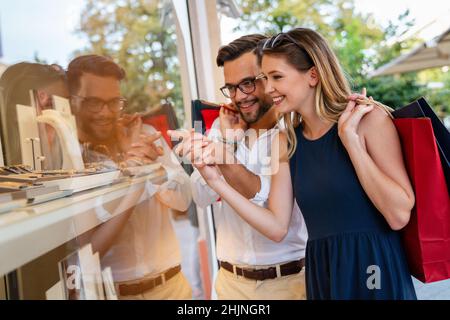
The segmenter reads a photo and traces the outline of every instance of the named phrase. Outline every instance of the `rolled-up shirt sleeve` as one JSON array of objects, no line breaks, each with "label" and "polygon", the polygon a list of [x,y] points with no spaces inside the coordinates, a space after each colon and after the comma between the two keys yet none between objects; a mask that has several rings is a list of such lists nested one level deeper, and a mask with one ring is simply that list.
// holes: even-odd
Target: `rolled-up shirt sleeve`
[{"label": "rolled-up shirt sleeve", "polygon": [[198,171],[196,168],[191,175],[190,179],[193,199],[196,204],[201,208],[205,208],[218,200],[220,196],[211,188],[209,186]]},{"label": "rolled-up shirt sleeve", "polygon": [[[161,163],[167,174],[167,181],[159,186],[156,193],[156,197],[164,204],[168,207],[180,211],[187,211],[192,200],[192,196],[189,178],[188,174],[184,170],[177,158],[167,144],[163,137],[154,143],[162,147],[165,153],[161,156],[156,160]],[[153,127],[146,125],[144,127],[144,131],[149,134],[155,133],[156,131]]]}]

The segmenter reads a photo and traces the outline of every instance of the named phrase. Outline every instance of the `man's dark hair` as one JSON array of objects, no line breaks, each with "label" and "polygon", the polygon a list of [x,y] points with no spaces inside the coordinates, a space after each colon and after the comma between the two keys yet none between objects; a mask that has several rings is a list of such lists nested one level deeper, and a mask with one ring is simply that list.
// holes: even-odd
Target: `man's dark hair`
[{"label": "man's dark hair", "polygon": [[248,52],[254,52],[259,42],[267,38],[266,36],[259,34],[252,34],[250,35],[246,35],[239,38],[233,41],[227,45],[223,46],[219,49],[216,61],[218,67],[223,67],[225,62],[234,60],[244,54]]},{"label": "man's dark hair", "polygon": [[83,55],[85,56],[80,56],[71,61],[68,67],[67,72],[68,84],[70,92],[73,93],[77,92],[80,87],[80,79],[83,73],[88,73],[93,74],[97,76],[109,77],[113,77],[120,81],[124,79],[126,75],[125,71],[109,57],[102,56],[98,55]]}]

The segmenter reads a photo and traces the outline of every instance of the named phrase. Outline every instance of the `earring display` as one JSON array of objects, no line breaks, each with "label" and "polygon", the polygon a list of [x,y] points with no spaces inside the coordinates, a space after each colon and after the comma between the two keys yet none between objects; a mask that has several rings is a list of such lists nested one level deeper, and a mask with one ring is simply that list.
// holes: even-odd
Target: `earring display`
[{"label": "earring display", "polygon": [[0,201],[0,213],[9,211],[17,208],[40,203],[71,195],[72,193],[112,184],[119,180],[121,175],[121,171],[103,167],[100,165],[81,170],[53,170],[49,171],[33,170],[29,166],[21,165],[0,167]]}]

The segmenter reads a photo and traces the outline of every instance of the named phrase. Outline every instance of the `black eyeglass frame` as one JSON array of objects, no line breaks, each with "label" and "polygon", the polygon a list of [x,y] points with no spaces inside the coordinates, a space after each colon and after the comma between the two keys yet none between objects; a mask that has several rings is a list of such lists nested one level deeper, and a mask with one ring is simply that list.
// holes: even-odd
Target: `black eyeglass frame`
[{"label": "black eyeglass frame", "polygon": [[[220,88],[220,90],[224,96],[231,99],[235,97],[238,89],[243,93],[248,95],[249,94],[253,93],[256,89],[256,81],[257,81],[264,78],[265,77],[262,73],[252,78],[249,78],[245,79],[236,85],[234,85],[228,84]],[[245,83],[247,82],[251,83],[252,87],[248,90],[244,89],[243,84]],[[227,92],[228,89],[229,95]]]},{"label": "black eyeglass frame", "polygon": [[[89,112],[94,113],[98,113],[102,110],[104,105],[106,104],[110,112],[114,113],[118,113],[122,111],[126,108],[127,104],[127,99],[120,97],[113,98],[107,101],[97,97],[87,97],[75,95],[71,95],[71,98],[79,99],[82,107],[87,109]],[[94,99],[98,101],[99,101],[97,107],[96,105],[94,109],[91,105],[91,107],[87,107],[84,105],[88,99]],[[112,103],[117,101],[121,102],[121,106],[117,109],[118,110],[114,109]]]}]

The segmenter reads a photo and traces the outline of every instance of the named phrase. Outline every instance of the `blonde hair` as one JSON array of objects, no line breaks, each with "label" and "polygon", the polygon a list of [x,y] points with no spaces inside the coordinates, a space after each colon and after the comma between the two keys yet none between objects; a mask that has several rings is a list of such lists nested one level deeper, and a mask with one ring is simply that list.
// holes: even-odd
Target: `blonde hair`
[{"label": "blonde hair", "polygon": [[[305,72],[314,66],[318,75],[319,81],[316,87],[315,96],[315,110],[318,116],[325,120],[337,123],[339,118],[344,111],[348,103],[348,97],[351,93],[351,89],[338,60],[336,56],[324,38],[318,33],[313,30],[306,28],[295,28],[286,33],[280,34],[263,42],[260,46],[258,52],[260,62],[263,55],[266,54],[277,55],[285,57],[286,61],[300,72]],[[288,157],[291,158],[295,151],[297,144],[295,129],[301,122],[301,115],[295,112],[282,115],[287,129],[288,149]],[[372,104],[381,108],[390,114],[392,109],[378,102],[371,99],[358,99],[356,103],[363,104]]]}]

